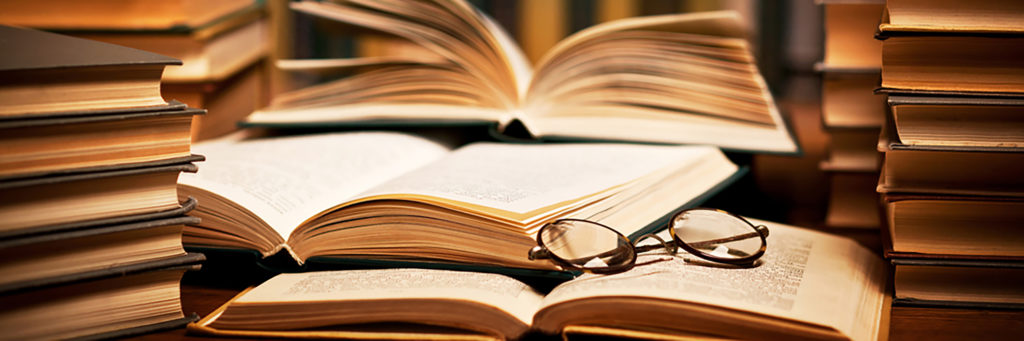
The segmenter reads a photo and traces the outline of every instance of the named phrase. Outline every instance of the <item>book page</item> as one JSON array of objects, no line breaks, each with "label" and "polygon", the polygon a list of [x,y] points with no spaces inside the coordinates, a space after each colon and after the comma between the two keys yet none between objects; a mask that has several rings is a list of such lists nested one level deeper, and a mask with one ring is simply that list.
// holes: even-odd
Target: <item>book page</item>
[{"label": "book page", "polygon": [[[584,199],[596,200],[593,195],[621,186],[667,167],[678,167],[695,162],[708,153],[718,152],[714,148],[697,147],[605,144],[517,144],[477,143],[459,149],[438,162],[384,184],[361,195],[365,197],[394,194],[417,195],[443,199],[492,209],[489,213],[501,215],[504,210],[506,218],[523,221],[546,212],[546,208]],[[516,218],[516,214],[526,215]]]},{"label": "book page", "polygon": [[717,267],[685,260],[695,257],[683,254],[672,257],[661,251],[641,255],[638,263],[659,259],[667,260],[641,265],[627,272],[613,275],[584,275],[554,289],[544,300],[544,306],[575,300],[604,296],[618,297],[635,296],[705,304],[794,320],[833,328],[855,340],[874,340],[878,331],[878,323],[883,297],[884,265],[880,258],[850,240],[821,233],[778,224],[766,223],[770,230],[767,250],[759,266],[748,268]]},{"label": "book page", "polygon": [[491,306],[507,312],[528,326],[543,296],[524,283],[509,277],[497,274],[426,269],[383,269],[379,270],[353,270],[284,274],[276,276],[237,299],[234,303],[268,303],[403,299],[428,299],[465,300]]},{"label": "book page", "polygon": [[282,237],[287,238],[295,227],[316,214],[346,201],[356,194],[442,157],[450,150],[437,142],[413,135],[381,132],[357,132],[291,136],[238,141],[226,140],[193,145],[193,153],[206,155],[207,161],[203,162],[198,173],[183,173],[178,180],[180,184],[200,188],[220,195],[248,209],[276,230]]}]

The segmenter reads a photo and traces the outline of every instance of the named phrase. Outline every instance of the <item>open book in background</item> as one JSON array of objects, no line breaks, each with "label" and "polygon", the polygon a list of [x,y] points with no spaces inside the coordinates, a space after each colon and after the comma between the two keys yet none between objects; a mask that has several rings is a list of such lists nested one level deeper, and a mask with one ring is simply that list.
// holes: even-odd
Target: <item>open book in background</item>
[{"label": "open book in background", "polygon": [[525,128],[531,136],[543,140],[636,141],[675,144],[711,144],[734,150],[796,154],[799,150],[758,71],[735,12],[713,12],[632,18],[598,25],[567,38],[554,47],[537,65],[531,66],[509,36],[492,20],[464,1],[414,1],[398,3],[384,1],[306,2],[292,3],[293,10],[390,33],[417,43],[434,54],[302,63],[305,68],[337,67],[356,71],[352,76],[278,96],[269,108],[254,113],[246,120],[249,125],[284,127],[311,126],[444,123],[473,121],[494,124],[497,133],[511,135],[512,128]]},{"label": "open book in background", "polygon": [[527,333],[600,335],[624,337],[641,335],[655,339],[692,337],[771,340],[808,339],[835,340],[883,340],[888,333],[886,322],[885,265],[879,257],[850,240],[790,226],[758,221],[771,229],[767,251],[754,268],[716,266],[658,252],[641,255],[640,262],[661,259],[615,275],[585,275],[562,284],[545,295],[512,278],[497,274],[417,269],[363,270],[283,274],[241,294],[199,322],[190,325],[190,331],[215,335],[371,339],[416,339],[441,338],[515,339]]},{"label": "open book in background", "polygon": [[491,271],[540,270],[538,274],[558,269],[550,263],[528,261],[526,252],[536,244],[535,233],[545,222],[564,217],[587,218],[615,228],[625,235],[635,237],[664,227],[670,214],[682,207],[692,207],[742,175],[741,169],[729,161],[719,149],[703,146],[667,146],[624,144],[539,144],[475,143],[455,149],[437,141],[413,135],[383,132],[357,132],[291,136],[241,140],[225,139],[193,146],[208,158],[201,173],[183,175],[179,182],[180,197],[194,196],[202,204],[192,213],[203,221],[183,231],[186,246],[256,251],[264,257],[281,254],[297,263],[372,260],[403,264],[416,263]]}]

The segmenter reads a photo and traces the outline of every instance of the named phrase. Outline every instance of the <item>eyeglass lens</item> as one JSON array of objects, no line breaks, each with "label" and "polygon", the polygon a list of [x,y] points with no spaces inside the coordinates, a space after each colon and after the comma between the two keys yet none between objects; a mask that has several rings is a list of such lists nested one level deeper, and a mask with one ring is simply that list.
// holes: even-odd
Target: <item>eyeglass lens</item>
[{"label": "eyeglass lens", "polygon": [[587,270],[598,270],[618,268],[631,265],[636,258],[629,240],[620,234],[606,227],[595,223],[579,220],[560,220],[541,230],[540,240],[551,255],[577,268]]},{"label": "eyeglass lens", "polygon": [[683,212],[676,216],[671,223],[678,241],[682,242],[694,250],[712,258],[726,260],[737,260],[754,256],[761,250],[764,243],[756,228],[739,218],[723,212],[712,210],[691,210]]}]

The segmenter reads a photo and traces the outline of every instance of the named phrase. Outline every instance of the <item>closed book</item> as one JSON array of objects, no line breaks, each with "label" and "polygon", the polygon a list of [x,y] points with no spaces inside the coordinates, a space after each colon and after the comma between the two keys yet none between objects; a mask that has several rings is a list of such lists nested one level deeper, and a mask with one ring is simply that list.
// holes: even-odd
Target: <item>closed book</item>
[{"label": "closed book", "polygon": [[0,188],[5,194],[0,200],[0,235],[21,234],[36,228],[86,221],[123,217],[139,214],[149,214],[175,209],[180,206],[176,188],[178,176],[181,172],[195,172],[198,168],[190,161],[201,160],[202,156],[195,156],[178,164],[107,168],[95,171],[15,179],[0,181]]},{"label": "closed book", "polygon": [[162,80],[166,83],[185,83],[222,81],[267,55],[270,47],[269,40],[269,20],[264,18],[264,9],[262,3],[256,2],[250,6],[220,18],[206,26],[180,31],[156,31],[125,29],[100,31],[77,28],[62,30],[56,32],[81,38],[119,45],[157,53],[181,60],[182,65],[166,67]]},{"label": "closed book", "polygon": [[899,28],[888,25],[890,16],[884,15],[877,38],[882,40],[882,88],[943,93],[970,92],[985,93],[989,92],[1024,93],[1024,65],[1021,61],[1024,56],[1024,50],[1010,47],[1019,46],[1024,40],[1024,32],[1018,26],[985,31],[919,30]]},{"label": "closed book", "polygon": [[881,193],[927,193],[996,196],[1024,196],[1024,179],[1018,175],[1024,173],[1024,148],[1016,147],[1004,147],[909,145],[901,142],[890,127],[884,127],[878,144],[879,152],[885,152],[877,191]]},{"label": "closed book", "polygon": [[969,259],[936,259],[893,258],[891,261],[894,267],[894,304],[918,306],[1024,309],[1024,294],[1019,290],[1024,284],[1024,262],[1018,260],[1014,261]]},{"label": "closed book", "polygon": [[930,340],[1013,339],[1024,333],[1024,310],[1014,309],[947,307],[929,307],[905,305],[894,302],[891,311],[889,340],[893,341],[904,340],[918,340],[922,338]]},{"label": "closed book", "polygon": [[0,116],[39,114],[122,108],[141,108],[167,105],[160,94],[160,82],[165,66],[181,64],[179,60],[153,53],[115,45],[30,29],[5,26],[0,26],[0,42],[6,52],[0,58],[0,104]]},{"label": "closed book", "polygon": [[943,255],[947,257],[1024,258],[1024,231],[1020,228],[1024,218],[1024,199],[1012,197],[999,197],[905,194],[885,194],[882,199],[887,221],[886,235],[890,242],[888,254],[897,257],[927,257],[931,255]]},{"label": "closed book", "polygon": [[0,118],[0,141],[5,147],[0,153],[0,181],[94,171],[106,169],[140,167],[150,165],[178,163],[192,159],[190,151],[190,130],[195,116],[205,114],[204,110],[188,108],[180,102],[173,101],[166,106],[148,108],[144,110],[125,109],[54,113],[42,115]]},{"label": "closed book", "polygon": [[184,272],[197,269],[204,258],[202,254],[187,254],[174,258],[154,261],[149,263],[110,267],[102,270],[41,281],[30,287],[22,287],[0,293],[0,303],[5,307],[0,314],[0,326],[5,332],[5,337],[16,339],[65,339],[76,338],[95,339],[130,336],[153,331],[179,327],[198,318],[195,314],[185,315],[182,311],[180,296],[180,280]]},{"label": "closed book", "polygon": [[185,254],[181,241],[181,231],[185,224],[198,224],[198,218],[183,216],[77,229],[51,233],[0,239],[0,253],[6,261],[0,268],[0,292],[41,285],[61,280],[66,277],[91,277],[95,272],[103,273],[112,268],[174,258]]},{"label": "closed book", "polygon": [[887,100],[892,112],[893,125],[896,135],[902,143],[909,145],[931,145],[997,147],[1024,147],[1024,97],[960,96],[930,96],[890,93]]}]

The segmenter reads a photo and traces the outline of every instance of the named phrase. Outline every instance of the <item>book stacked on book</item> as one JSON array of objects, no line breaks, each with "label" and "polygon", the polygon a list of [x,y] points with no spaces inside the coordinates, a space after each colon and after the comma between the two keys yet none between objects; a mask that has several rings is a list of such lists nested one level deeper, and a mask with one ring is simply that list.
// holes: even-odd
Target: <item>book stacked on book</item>
[{"label": "book stacked on book", "polygon": [[184,214],[195,207],[195,200],[179,204],[175,185],[180,172],[195,172],[194,162],[203,159],[190,153],[190,127],[193,116],[203,112],[176,102],[166,103],[160,95],[160,81],[164,66],[181,63],[174,59],[134,49],[29,29],[0,26],[0,44],[5,52],[0,58],[0,171],[0,250],[3,260],[0,269],[0,326],[6,339],[55,339],[123,335],[179,325],[191,320],[183,315],[179,297],[179,281],[185,270],[196,268],[204,256],[185,253],[180,238],[184,225],[198,222]]},{"label": "book stacked on book", "polygon": [[[888,93],[889,117],[878,146],[885,156],[877,189],[882,195],[887,221],[887,255],[895,267],[895,302],[905,305],[1019,310],[1024,304],[1024,221],[1024,182],[1020,175],[1024,173],[1024,77],[1024,7],[1018,2],[926,2],[889,0],[877,35],[882,41],[882,92]],[[1004,336],[1022,332],[1019,324],[990,330]]]},{"label": "book stacked on book", "polygon": [[162,92],[164,97],[178,100],[192,107],[208,109],[208,114],[194,119],[192,134],[194,140],[206,139],[226,134],[237,129],[237,122],[262,105],[266,97],[265,59],[269,49],[269,22],[265,17],[263,0],[221,0],[209,1],[157,0],[115,0],[96,4],[70,0],[60,0],[40,2],[16,0],[0,3],[0,22],[10,25],[37,28],[82,38],[100,41],[166,55],[181,60],[183,64],[168,66],[164,74]]},{"label": "book stacked on book", "polygon": [[877,181],[880,159],[876,147],[879,131],[884,121],[885,109],[884,96],[875,95],[873,91],[877,86],[881,67],[881,43],[872,38],[884,6],[884,1],[827,0],[819,2],[824,10],[825,37],[824,42],[824,60],[815,67],[822,74],[821,123],[830,140],[826,159],[818,167],[827,174],[830,184],[827,208],[824,225],[830,231],[855,237],[868,245],[877,246],[880,220],[877,198],[874,188]]}]

